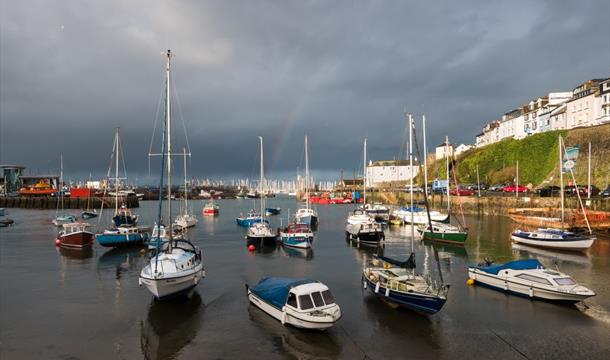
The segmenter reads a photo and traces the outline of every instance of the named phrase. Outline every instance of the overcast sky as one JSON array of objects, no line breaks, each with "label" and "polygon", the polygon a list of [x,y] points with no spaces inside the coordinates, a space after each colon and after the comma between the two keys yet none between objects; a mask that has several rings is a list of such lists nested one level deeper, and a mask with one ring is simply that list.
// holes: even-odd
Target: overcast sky
[{"label": "overcast sky", "polygon": [[598,1],[234,1],[1,1],[0,6],[0,163],[18,163],[40,172],[58,168],[60,153],[64,155],[66,173],[71,177],[106,174],[115,126],[121,128],[128,174],[144,178],[148,173],[148,150],[163,87],[164,68],[163,49],[171,48],[176,55],[173,60],[176,147],[184,146],[184,122],[192,152],[193,175],[203,177],[257,176],[257,135],[264,136],[267,173],[271,176],[291,176],[302,163],[304,133],[309,135],[311,167],[320,177],[338,178],[340,169],[361,168],[362,140],[367,136],[371,160],[398,157],[405,130],[404,110],[415,113],[418,123],[424,111],[428,117],[428,144],[437,145],[447,134],[453,143],[472,143],[483,125],[522,103],[552,91],[566,91],[591,78],[610,76],[610,1]]}]

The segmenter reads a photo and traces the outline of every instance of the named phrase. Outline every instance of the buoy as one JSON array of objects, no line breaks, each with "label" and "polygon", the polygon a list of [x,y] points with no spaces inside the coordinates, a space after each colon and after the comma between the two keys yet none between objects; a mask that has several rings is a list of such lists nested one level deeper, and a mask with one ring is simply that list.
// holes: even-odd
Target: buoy
[{"label": "buoy", "polygon": [[58,246],[60,246],[61,245],[61,241],[58,239],[55,240],[55,245]]},{"label": "buoy", "polygon": [[466,283],[468,285],[474,285],[475,281],[473,279],[469,278]]},{"label": "buoy", "polygon": [[249,251],[253,251],[255,250],[255,246],[252,244],[250,245],[249,245],[248,249]]}]

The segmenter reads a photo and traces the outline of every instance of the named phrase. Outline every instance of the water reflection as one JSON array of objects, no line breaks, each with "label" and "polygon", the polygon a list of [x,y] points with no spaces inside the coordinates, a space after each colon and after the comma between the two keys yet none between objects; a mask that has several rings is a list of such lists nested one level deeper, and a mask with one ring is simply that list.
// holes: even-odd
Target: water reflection
[{"label": "water reflection", "polygon": [[529,246],[515,243],[513,243],[512,246],[513,252],[517,258],[521,258],[532,257],[540,260],[544,259],[556,262],[568,262],[588,267],[591,266],[591,260],[588,254],[581,252],[567,252],[544,249]]},{"label": "water reflection", "polygon": [[312,248],[307,249],[297,248],[286,246],[280,246],[281,254],[285,256],[299,258],[304,259],[310,261],[314,258],[314,252]]},{"label": "water reflection", "polygon": [[313,331],[302,329],[298,329],[283,325],[278,321],[256,307],[251,305],[248,310],[250,320],[266,334],[271,335],[273,344],[279,352],[289,354],[295,358],[300,359],[335,359],[341,352],[341,346],[332,329],[324,331]]},{"label": "water reflection", "polygon": [[206,307],[202,303],[201,295],[195,290],[190,298],[183,297],[170,301],[160,301],[152,300],[149,306],[147,320],[141,322],[141,349],[145,359],[171,359],[176,357],[182,349],[194,339],[200,327],[202,313]]},{"label": "water reflection", "polygon": [[92,247],[90,246],[82,249],[73,249],[61,247],[59,247],[59,252],[63,257],[71,259],[80,259],[78,260],[87,259],[93,257],[94,252]]},{"label": "water reflection", "polygon": [[98,260],[98,271],[106,271],[113,268],[115,272],[115,277],[118,281],[127,273],[139,274],[148,259],[143,248],[137,247],[128,247],[124,248],[114,248],[105,252]]}]

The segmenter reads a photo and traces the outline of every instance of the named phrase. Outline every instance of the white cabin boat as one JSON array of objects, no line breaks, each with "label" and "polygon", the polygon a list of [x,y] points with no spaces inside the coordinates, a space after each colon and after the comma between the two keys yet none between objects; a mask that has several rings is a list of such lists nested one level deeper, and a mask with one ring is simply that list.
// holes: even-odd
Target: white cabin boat
[{"label": "white cabin boat", "polygon": [[511,239],[516,243],[539,247],[546,248],[551,248],[561,250],[566,250],[585,251],[591,247],[595,240],[595,237],[577,234],[572,232],[566,231],[560,229],[546,228],[540,228],[536,231],[529,232],[518,230],[511,234]]}]

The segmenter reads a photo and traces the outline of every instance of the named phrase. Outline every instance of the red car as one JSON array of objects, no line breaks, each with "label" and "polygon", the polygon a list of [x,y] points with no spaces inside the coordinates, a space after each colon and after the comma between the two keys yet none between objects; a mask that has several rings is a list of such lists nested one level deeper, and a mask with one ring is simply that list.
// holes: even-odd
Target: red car
[{"label": "red car", "polygon": [[528,188],[525,187],[520,185],[517,187],[517,186],[513,184],[514,185],[508,185],[503,188],[503,192],[508,193],[515,193],[516,191],[520,193],[524,193],[529,191]]},{"label": "red car", "polygon": [[458,188],[452,188],[450,191],[450,195],[459,196],[472,196],[476,193],[474,192],[476,191],[468,189],[464,187],[460,187]]}]

